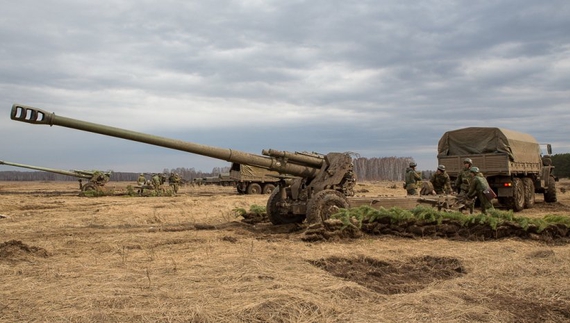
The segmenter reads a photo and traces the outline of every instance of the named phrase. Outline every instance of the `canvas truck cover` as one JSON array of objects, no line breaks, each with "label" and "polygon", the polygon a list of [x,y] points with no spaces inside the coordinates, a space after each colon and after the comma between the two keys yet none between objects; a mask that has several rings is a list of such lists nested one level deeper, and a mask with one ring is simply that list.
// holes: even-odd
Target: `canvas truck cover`
[{"label": "canvas truck cover", "polygon": [[492,154],[507,154],[511,161],[519,163],[541,163],[540,146],[534,137],[528,134],[502,128],[484,127],[470,127],[446,132],[439,141],[438,146],[438,157],[463,155]]},{"label": "canvas truck cover", "polygon": [[[274,181],[278,180],[279,173],[275,171],[271,171],[266,169],[248,165],[239,164],[240,170],[240,180],[251,180]],[[267,176],[269,175],[275,175],[273,176]]]}]

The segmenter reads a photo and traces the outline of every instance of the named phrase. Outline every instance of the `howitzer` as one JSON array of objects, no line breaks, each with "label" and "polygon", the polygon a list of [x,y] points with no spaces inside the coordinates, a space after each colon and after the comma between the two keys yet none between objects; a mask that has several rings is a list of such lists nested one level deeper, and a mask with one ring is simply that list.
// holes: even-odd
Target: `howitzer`
[{"label": "howitzer", "polygon": [[11,119],[34,124],[56,125],[168,148],[192,153],[240,164],[255,166],[276,171],[283,175],[277,188],[273,190],[268,200],[266,210],[270,221],[274,224],[299,223],[306,219],[311,223],[320,222],[336,212],[338,208],[349,208],[348,196],[352,196],[355,179],[353,172],[352,157],[347,153],[329,153],[325,155],[277,151],[279,150],[265,150],[259,155],[223,148],[209,146],[132,131],[88,122],[60,116],[29,106],[14,104],[11,111]]},{"label": "howitzer", "polygon": [[[79,180],[80,190],[84,192],[89,191],[98,191],[109,181],[111,173],[110,171],[106,172],[98,171],[74,170],[69,171],[49,168],[29,165],[22,164],[10,162],[0,160],[0,165],[5,165],[18,167],[36,170],[53,173],[74,177],[80,178]],[[87,179],[88,183],[84,184],[82,183],[82,179]]]}]

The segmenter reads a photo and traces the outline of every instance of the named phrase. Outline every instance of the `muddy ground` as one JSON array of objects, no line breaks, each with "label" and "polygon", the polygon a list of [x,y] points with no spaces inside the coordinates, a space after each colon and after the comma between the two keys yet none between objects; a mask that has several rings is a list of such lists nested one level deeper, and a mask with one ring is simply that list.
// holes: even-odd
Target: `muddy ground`
[{"label": "muddy ground", "polygon": [[[234,215],[234,209],[266,204],[266,196],[237,195],[230,187],[182,187],[179,195],[168,197],[130,197],[122,194],[129,183],[108,183],[114,195],[95,198],[78,197],[76,182],[0,182],[0,322],[382,322],[570,322],[570,247],[566,241],[548,241],[511,237],[481,241],[386,234],[364,234],[357,238],[307,242],[305,225],[274,226],[266,222],[246,223]],[[560,181],[557,204],[545,204],[539,196],[535,207],[518,214],[537,218],[552,214],[570,216],[570,182]],[[358,183],[357,194],[364,197],[391,197],[405,195],[397,182]]]}]

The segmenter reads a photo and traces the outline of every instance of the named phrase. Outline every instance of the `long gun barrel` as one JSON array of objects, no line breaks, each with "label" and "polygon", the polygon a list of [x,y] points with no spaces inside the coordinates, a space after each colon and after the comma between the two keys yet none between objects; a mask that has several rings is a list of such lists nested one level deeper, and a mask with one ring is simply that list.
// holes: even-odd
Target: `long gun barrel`
[{"label": "long gun barrel", "polygon": [[315,167],[315,163],[308,165],[302,165],[293,161],[289,162],[284,158],[279,159],[252,154],[229,149],[209,146],[132,131],[83,121],[55,115],[55,113],[49,113],[40,109],[24,105],[14,104],[11,111],[11,119],[34,124],[56,125],[134,141],[192,153],[236,163],[256,166],[277,171],[284,174],[309,178],[315,177],[319,169]]},{"label": "long gun barrel", "polygon": [[18,167],[25,168],[42,171],[54,173],[64,175],[81,178],[90,179],[93,177],[93,173],[89,174],[87,172],[69,171],[62,170],[42,167],[28,165],[4,161],[0,161],[0,165],[5,165]]}]

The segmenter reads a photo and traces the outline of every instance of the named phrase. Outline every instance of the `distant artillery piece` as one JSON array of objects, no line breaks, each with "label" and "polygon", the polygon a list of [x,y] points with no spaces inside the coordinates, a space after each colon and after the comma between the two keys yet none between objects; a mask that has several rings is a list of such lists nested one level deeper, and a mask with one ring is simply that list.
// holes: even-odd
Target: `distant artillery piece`
[{"label": "distant artillery piece", "polygon": [[[97,191],[101,191],[104,186],[110,179],[112,172],[110,171],[105,172],[101,171],[72,170],[70,171],[34,166],[9,162],[0,160],[0,165],[5,165],[18,167],[25,168],[47,172],[79,178],[79,187],[82,192]],[[87,179],[89,181],[85,184],[83,184],[83,179]]]}]

